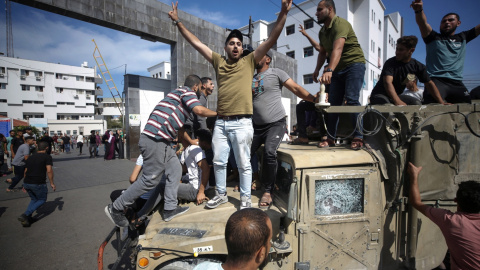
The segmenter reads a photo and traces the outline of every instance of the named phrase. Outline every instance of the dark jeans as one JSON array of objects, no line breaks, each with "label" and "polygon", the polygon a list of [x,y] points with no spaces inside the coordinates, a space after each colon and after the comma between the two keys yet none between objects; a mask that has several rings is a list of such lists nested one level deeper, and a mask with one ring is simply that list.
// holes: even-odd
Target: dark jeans
[{"label": "dark jeans", "polygon": [[[344,69],[333,73],[329,93],[329,101],[332,106],[343,106],[345,101],[347,106],[360,106],[359,98],[362,85],[364,81],[365,69],[365,63],[355,63],[348,66]],[[328,116],[327,129],[331,140],[335,138],[337,129],[339,114],[335,113],[330,113]],[[350,114],[353,126],[356,127],[356,121],[359,113],[354,114]],[[356,128],[354,135],[354,137],[359,138],[363,138],[363,137]]]},{"label": "dark jeans", "polygon": [[[379,94],[375,94],[377,95],[372,95],[370,98],[370,104],[373,105],[393,104],[393,100],[386,96],[387,95]],[[421,101],[411,96],[405,95],[399,95],[399,98],[408,105],[422,105]]]},{"label": "dark jeans", "polygon": [[80,155],[81,153],[82,155],[83,143],[83,142],[78,142],[77,144],[77,148],[79,148]]},{"label": "dark jeans", "polygon": [[[469,93],[462,81],[445,78],[432,77],[431,79],[435,84],[443,100],[450,103],[471,103],[471,98]],[[438,103],[428,91],[424,91],[424,96],[423,94],[425,104],[434,103]]]},{"label": "dark jeans", "polygon": [[286,122],[285,117],[279,121],[264,125],[254,125],[254,134],[251,149],[251,153],[255,153],[262,144],[264,144],[264,154],[263,161],[265,170],[262,172],[262,176],[264,187],[266,192],[271,194],[274,189],[277,171],[277,150],[282,140],[286,130]]},{"label": "dark jeans", "polygon": [[8,189],[12,189],[23,179],[25,171],[25,166],[20,166],[14,165],[14,175],[15,175],[12,179],[11,178],[12,182],[8,188]]},{"label": "dark jeans", "polygon": [[[303,138],[307,138],[307,136],[306,129],[307,125],[312,125],[312,123],[309,123],[306,119],[306,112],[310,112],[316,115],[317,117],[317,112],[314,103],[306,101],[302,101],[296,105],[297,123],[297,133],[299,137]],[[326,134],[325,127],[325,126],[322,119],[322,124],[318,127],[320,130],[321,135]],[[317,123],[314,123],[314,126],[317,127]],[[317,118],[316,116],[315,119]]]},{"label": "dark jeans", "polygon": [[24,183],[23,187],[24,187],[31,199],[31,200],[24,214],[27,216],[31,216],[35,210],[37,210],[39,207],[45,203],[47,199],[48,189],[46,184],[30,184]]}]

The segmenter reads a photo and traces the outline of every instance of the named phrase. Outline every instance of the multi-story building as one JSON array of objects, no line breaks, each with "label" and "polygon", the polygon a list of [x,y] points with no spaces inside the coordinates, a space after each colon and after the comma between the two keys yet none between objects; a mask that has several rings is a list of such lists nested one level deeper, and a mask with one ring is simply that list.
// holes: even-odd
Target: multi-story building
[{"label": "multi-story building", "polygon": [[121,106],[121,99],[117,97],[118,98],[102,98],[101,101],[101,107],[103,107],[102,114],[104,116],[108,116],[117,117],[121,116],[122,113],[120,111],[118,106],[120,106],[123,112],[124,110],[125,112],[125,100]]},{"label": "multi-story building", "polygon": [[163,79],[171,79],[171,64],[169,61],[165,61],[148,68],[147,69],[150,74],[152,78]]},{"label": "multi-story building", "polygon": [[[385,6],[381,0],[336,0],[336,15],[349,21],[352,25],[365,56],[366,64],[365,80],[362,88],[360,102],[367,105],[369,94],[380,77],[382,64],[389,58],[394,56],[396,40],[402,35],[403,23],[401,15],[397,12],[384,16]],[[291,9],[286,20],[284,31],[278,38],[276,47],[277,51],[298,60],[298,69],[296,82],[313,94],[319,91],[319,84],[314,83],[312,75],[316,66],[318,53],[304,36],[299,31],[300,23],[312,38],[318,41],[318,33],[322,27],[314,21],[318,1],[304,1]],[[253,23],[254,29],[252,40],[255,47],[266,39],[270,30],[275,22],[268,23],[260,20]],[[238,29],[244,33],[248,33],[248,26]],[[386,38],[391,37],[390,43]]]},{"label": "multi-story building", "polygon": [[6,57],[0,57],[0,115],[5,115],[10,118],[27,120],[33,118],[42,118],[54,120],[77,120],[94,119],[96,100],[96,83],[101,82],[101,79],[95,78],[95,68],[88,67],[86,62],[79,67],[22,59]]}]

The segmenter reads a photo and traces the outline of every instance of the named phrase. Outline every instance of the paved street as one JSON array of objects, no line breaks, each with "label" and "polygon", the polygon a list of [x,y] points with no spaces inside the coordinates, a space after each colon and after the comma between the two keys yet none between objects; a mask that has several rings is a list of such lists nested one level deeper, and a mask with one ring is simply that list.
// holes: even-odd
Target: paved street
[{"label": "paved street", "polygon": [[[89,159],[88,148],[84,147],[84,154],[79,157],[77,149],[70,154],[53,155],[56,192],[52,192],[50,185],[47,203],[40,208],[33,216],[39,219],[29,228],[24,228],[17,219],[25,210],[30,200],[27,194],[20,191],[9,193],[5,191],[7,184],[3,182],[12,175],[0,178],[2,188],[0,192],[0,269],[83,269],[97,269],[97,252],[100,245],[114,226],[104,213],[104,207],[110,202],[109,195],[112,190],[129,187],[128,178],[135,164],[131,161],[118,159],[104,162],[103,155],[95,159]],[[116,251],[110,242],[104,253],[105,269],[116,260]]]}]

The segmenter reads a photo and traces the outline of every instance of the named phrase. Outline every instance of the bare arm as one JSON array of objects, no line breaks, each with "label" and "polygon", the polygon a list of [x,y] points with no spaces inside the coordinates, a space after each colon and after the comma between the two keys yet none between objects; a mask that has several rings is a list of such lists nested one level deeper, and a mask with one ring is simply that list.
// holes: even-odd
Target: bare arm
[{"label": "bare arm", "polygon": [[415,0],[410,5],[415,12],[415,18],[420,30],[422,38],[424,38],[428,36],[431,32],[432,31],[432,27],[427,23],[427,19],[425,14],[423,11],[423,4],[422,0]]},{"label": "bare arm", "polygon": [[202,106],[198,105],[200,106],[195,106],[193,109],[193,111],[196,115],[206,117],[213,117],[217,116],[217,112],[211,110],[203,106]]},{"label": "bare arm", "polygon": [[25,155],[24,158],[24,160],[27,160],[29,157],[29,155]]},{"label": "bare arm", "polygon": [[299,31],[307,38],[310,43],[315,49],[315,50],[320,51],[320,44],[313,39],[310,35],[308,35],[303,26],[300,23],[299,27]]},{"label": "bare arm", "polygon": [[201,204],[206,198],[205,193],[205,189],[208,183],[209,179],[210,172],[210,168],[208,164],[206,159],[203,159],[197,163],[202,172],[200,184],[197,195],[197,204]]},{"label": "bare arm", "polygon": [[[330,57],[330,61],[327,67],[328,68],[333,69],[334,71],[339,62],[342,54],[345,43],[345,38],[339,38],[333,42],[333,49],[331,54]],[[332,72],[324,72],[320,79],[321,82],[326,84],[330,84],[331,82]]]},{"label": "bare arm", "polygon": [[47,172],[47,173],[49,180],[51,186],[54,192],[56,189],[56,187],[54,183],[54,175],[52,165],[48,165],[46,166]]},{"label": "bare arm", "polygon": [[425,87],[429,93],[433,96],[438,103],[445,105],[447,105],[448,104],[444,102],[436,86],[432,80],[428,81],[430,82],[425,83]]},{"label": "bare arm", "polygon": [[384,78],[384,87],[388,96],[393,99],[394,104],[398,106],[401,105],[408,105],[402,101],[397,94],[393,85],[393,76],[389,75],[385,75]]},{"label": "bare arm", "polygon": [[418,185],[418,176],[420,172],[422,169],[422,167],[418,167],[414,166],[411,162],[409,162],[407,171],[408,171],[410,182],[409,203],[416,209],[420,212],[425,215],[427,207],[429,207],[422,203]]},{"label": "bare arm", "polygon": [[195,35],[188,30],[182,22],[178,22],[179,21],[178,12],[178,1],[174,4],[172,1],[172,10],[168,14],[172,21],[177,21],[177,25],[178,29],[184,38],[210,63],[212,63],[212,50],[198,39]]},{"label": "bare arm", "polygon": [[287,15],[292,5],[293,0],[282,0],[282,5],[281,10],[279,14],[274,28],[270,34],[267,40],[259,45],[259,46],[254,52],[255,63],[259,63],[266,54],[271,47],[275,44],[278,38],[284,27]]},{"label": "bare arm", "polygon": [[318,80],[319,72],[324,63],[326,59],[326,51],[323,46],[320,46],[320,49],[319,54],[317,60],[317,64],[315,70],[313,74],[313,78],[314,82],[318,83]]},{"label": "bare arm", "polygon": [[142,166],[140,165],[135,165],[135,166],[129,179],[129,181],[132,185],[137,179],[139,174],[142,169]]},{"label": "bare arm", "polygon": [[319,101],[317,100],[318,96],[319,95],[315,95],[315,96],[311,94],[306,90],[299,85],[292,79],[291,78],[286,81],[285,81],[283,85],[293,93],[297,96],[307,101],[314,102]]}]

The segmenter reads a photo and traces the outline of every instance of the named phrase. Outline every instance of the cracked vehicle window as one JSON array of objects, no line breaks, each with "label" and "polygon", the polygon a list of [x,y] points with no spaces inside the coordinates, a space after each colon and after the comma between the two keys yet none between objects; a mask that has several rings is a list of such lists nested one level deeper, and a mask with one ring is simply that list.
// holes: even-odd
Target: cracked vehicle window
[{"label": "cracked vehicle window", "polygon": [[364,178],[359,178],[357,179],[347,179],[325,180],[317,180],[315,183],[315,215],[349,214],[350,213],[363,213]]}]

